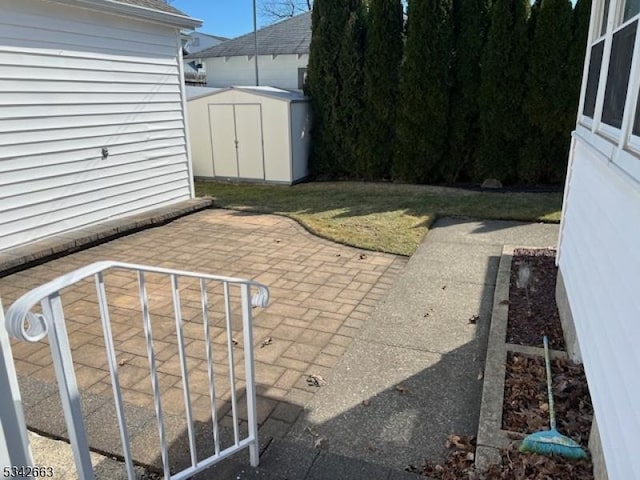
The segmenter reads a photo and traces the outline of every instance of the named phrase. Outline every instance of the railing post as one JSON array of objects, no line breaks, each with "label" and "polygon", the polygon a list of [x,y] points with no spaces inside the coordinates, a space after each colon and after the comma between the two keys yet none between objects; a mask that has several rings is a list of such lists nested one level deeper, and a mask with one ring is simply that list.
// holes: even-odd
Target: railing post
[{"label": "railing post", "polygon": [[248,429],[249,437],[253,439],[249,447],[250,459],[250,465],[257,468],[259,461],[258,426],[257,421],[256,396],[254,361],[253,348],[252,311],[250,291],[250,285],[243,283],[241,287],[242,315],[244,344],[246,384],[247,413],[248,419]]},{"label": "railing post", "polygon": [[79,394],[74,371],[70,345],[68,339],[61,300],[59,293],[54,293],[41,301],[42,310],[48,324],[48,334],[55,372],[58,384],[63,411],[72,448],[79,480],[95,480],[89,453],[89,446],[84,425]]},{"label": "railing post", "polygon": [[16,371],[12,355],[8,334],[6,330],[3,307],[0,300],[0,438],[0,467],[11,466],[32,466],[33,462],[29,444]]}]

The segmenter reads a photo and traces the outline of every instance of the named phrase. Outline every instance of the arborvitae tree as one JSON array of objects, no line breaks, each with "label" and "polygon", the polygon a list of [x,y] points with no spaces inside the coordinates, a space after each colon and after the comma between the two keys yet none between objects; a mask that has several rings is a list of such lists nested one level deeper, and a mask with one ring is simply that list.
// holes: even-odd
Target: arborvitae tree
[{"label": "arborvitae tree", "polygon": [[526,59],[527,47],[527,20],[530,8],[529,0],[495,0],[491,10],[491,25],[483,58],[480,97],[481,154],[474,170],[475,178],[480,181],[487,178],[496,178],[504,183],[514,181],[516,176],[516,164],[519,150],[525,134],[523,123],[522,100],[525,90]]},{"label": "arborvitae tree", "polygon": [[365,53],[363,130],[360,135],[357,169],[358,176],[368,179],[382,179],[390,176],[395,138],[396,117],[398,90],[403,49],[403,9],[401,0],[370,0],[369,5]]},{"label": "arborvitae tree", "polygon": [[312,35],[305,91],[310,96],[314,122],[309,163],[312,174],[338,177],[352,174],[354,165],[362,107],[364,22],[362,4],[360,0],[319,0],[314,3],[312,15]]},{"label": "arborvitae tree", "polygon": [[346,21],[343,35],[335,40],[339,47],[339,53],[337,65],[340,82],[340,89],[337,93],[336,118],[336,126],[335,137],[339,147],[343,149],[343,159],[336,170],[336,174],[343,176],[353,176],[358,160],[358,143],[363,126],[364,94],[364,51],[366,27],[365,16],[365,11],[361,0],[343,0]]},{"label": "arborvitae tree", "polygon": [[569,0],[543,0],[537,13],[527,81],[528,89],[524,108],[529,122],[536,129],[531,133],[540,138],[531,138],[529,142],[534,142],[542,150],[538,156],[522,155],[518,170],[520,180],[527,183],[558,183],[564,178],[570,134],[575,121],[574,100],[574,87],[571,81],[569,63],[569,50],[572,39],[572,7]]},{"label": "arborvitae tree", "polygon": [[450,65],[453,35],[453,26],[451,16],[451,0],[408,0],[408,21],[404,63],[401,70],[401,75],[397,129],[397,144],[393,167],[393,176],[399,179],[412,182],[425,183],[440,182],[443,178],[443,161],[447,149],[450,76]]},{"label": "arborvitae tree", "polygon": [[475,162],[480,138],[479,117],[479,97],[482,53],[484,49],[490,22],[489,11],[489,0],[453,0],[453,13],[455,33],[455,39],[453,63],[453,81],[450,99],[449,146],[448,159],[446,163],[445,180],[450,183],[454,182],[461,176],[468,177],[468,170]]}]

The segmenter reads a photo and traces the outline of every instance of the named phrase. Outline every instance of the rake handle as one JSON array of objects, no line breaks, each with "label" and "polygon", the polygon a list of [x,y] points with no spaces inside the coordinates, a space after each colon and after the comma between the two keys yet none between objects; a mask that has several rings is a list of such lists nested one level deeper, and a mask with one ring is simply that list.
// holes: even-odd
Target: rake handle
[{"label": "rake handle", "polygon": [[550,418],[550,426],[552,430],[556,430],[556,422],[555,415],[554,402],[552,390],[551,369],[551,365],[549,353],[548,339],[546,335],[543,338],[544,352],[546,372],[547,385],[548,395],[548,399]]}]

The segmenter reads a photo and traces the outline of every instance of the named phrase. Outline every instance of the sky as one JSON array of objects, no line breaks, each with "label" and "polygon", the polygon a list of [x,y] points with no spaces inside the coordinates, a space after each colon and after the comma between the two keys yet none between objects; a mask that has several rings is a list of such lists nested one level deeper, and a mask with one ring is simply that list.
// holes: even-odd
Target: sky
[{"label": "sky", "polygon": [[[253,31],[253,0],[172,0],[171,5],[192,17],[202,20],[204,25],[197,30],[205,33],[232,38]],[[267,22],[260,17],[259,6],[258,8],[258,27],[264,26]]]}]

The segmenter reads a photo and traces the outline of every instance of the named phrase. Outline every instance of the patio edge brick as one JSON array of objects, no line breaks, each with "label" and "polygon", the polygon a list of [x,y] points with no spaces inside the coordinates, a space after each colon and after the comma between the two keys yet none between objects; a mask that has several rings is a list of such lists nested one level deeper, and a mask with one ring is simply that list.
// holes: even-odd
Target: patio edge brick
[{"label": "patio edge brick", "polygon": [[183,201],[147,212],[127,216],[117,220],[111,220],[87,227],[59,234],[27,245],[11,248],[0,252],[0,278],[16,272],[67,254],[97,245],[134,232],[163,225],[183,216],[213,207],[214,199],[210,197],[201,197]]}]

